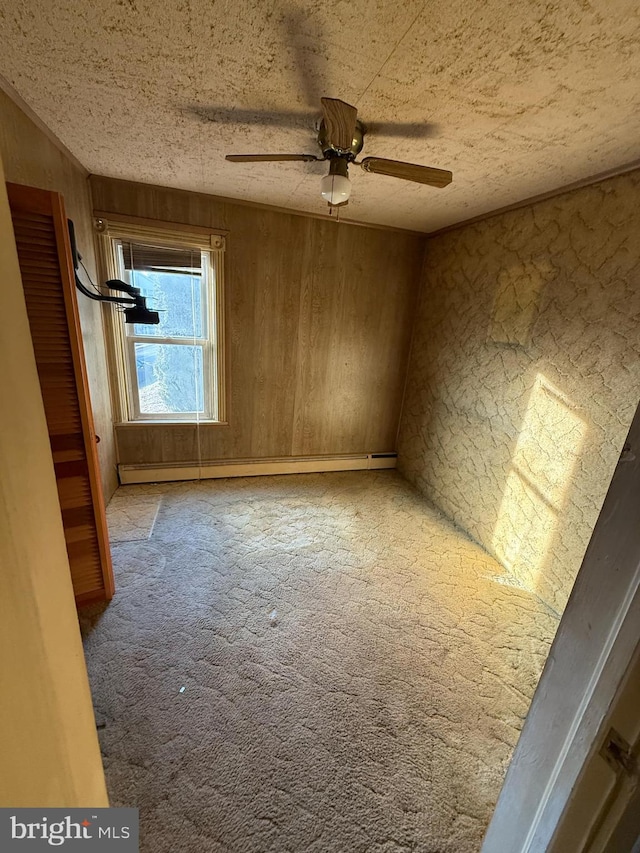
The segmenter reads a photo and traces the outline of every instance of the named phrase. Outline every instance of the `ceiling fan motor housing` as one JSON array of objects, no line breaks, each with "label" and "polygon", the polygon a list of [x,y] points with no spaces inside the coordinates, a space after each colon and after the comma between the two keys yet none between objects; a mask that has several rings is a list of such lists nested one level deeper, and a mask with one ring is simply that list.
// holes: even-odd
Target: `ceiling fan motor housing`
[{"label": "ceiling fan motor housing", "polygon": [[351,145],[348,149],[340,149],[330,144],[324,120],[320,124],[318,134],[318,144],[321,149],[325,159],[344,158],[348,163],[354,160],[363,148],[365,129],[362,123],[358,119],[355,129]]}]

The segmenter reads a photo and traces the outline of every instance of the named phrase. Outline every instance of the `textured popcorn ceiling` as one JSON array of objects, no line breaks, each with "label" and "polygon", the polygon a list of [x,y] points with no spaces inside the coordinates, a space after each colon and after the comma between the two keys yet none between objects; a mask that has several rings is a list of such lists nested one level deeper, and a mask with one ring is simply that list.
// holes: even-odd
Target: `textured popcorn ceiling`
[{"label": "textured popcorn ceiling", "polygon": [[[320,95],[339,97],[356,105],[364,122],[371,125],[364,152],[454,170],[454,183],[446,189],[434,189],[352,169],[353,193],[345,218],[430,231],[635,161],[640,157],[640,8],[635,0],[513,0],[406,3],[364,0],[291,3],[256,0],[179,0],[175,3],[146,0],[0,0],[0,72],[72,152],[93,173],[206,192],[317,213],[328,212],[318,193],[324,164],[227,164],[225,152],[315,152],[314,121]],[[421,125],[422,135],[409,139],[376,132],[376,125],[392,122]],[[257,111],[293,113],[285,126],[257,124],[249,115]]]}]

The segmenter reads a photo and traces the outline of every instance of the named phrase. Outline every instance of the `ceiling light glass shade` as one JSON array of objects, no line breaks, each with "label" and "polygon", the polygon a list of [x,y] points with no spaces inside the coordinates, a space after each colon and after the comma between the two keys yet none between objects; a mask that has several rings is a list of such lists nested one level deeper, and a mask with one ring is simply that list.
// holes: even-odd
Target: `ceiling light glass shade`
[{"label": "ceiling light glass shade", "polygon": [[337,174],[330,174],[323,177],[321,181],[321,195],[330,205],[338,205],[348,200],[351,192],[351,183],[348,177]]}]

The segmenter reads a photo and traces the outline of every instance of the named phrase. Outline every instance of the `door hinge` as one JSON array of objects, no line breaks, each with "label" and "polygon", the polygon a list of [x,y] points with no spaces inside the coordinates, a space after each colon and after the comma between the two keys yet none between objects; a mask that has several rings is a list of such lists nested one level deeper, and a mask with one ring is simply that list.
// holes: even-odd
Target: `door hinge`
[{"label": "door hinge", "polygon": [[623,773],[629,776],[632,776],[637,773],[637,763],[631,746],[619,732],[612,727],[608,733],[600,750],[599,754],[614,771],[616,774]]}]

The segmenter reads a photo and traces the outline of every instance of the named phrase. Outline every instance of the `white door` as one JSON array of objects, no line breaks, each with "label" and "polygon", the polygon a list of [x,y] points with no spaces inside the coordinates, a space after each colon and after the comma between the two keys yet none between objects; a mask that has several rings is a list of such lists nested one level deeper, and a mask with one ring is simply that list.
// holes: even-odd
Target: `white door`
[{"label": "white door", "polygon": [[[630,678],[640,635],[640,406],[636,414],[537,688],[482,848],[482,853],[584,853],[586,844],[590,844],[589,852],[628,853],[633,847],[607,847],[609,827],[619,819],[622,824],[634,801],[633,781],[624,783],[596,756],[614,719],[611,714],[626,678]],[[638,700],[630,699],[631,712],[617,723],[629,744],[637,741]],[[569,806],[578,811],[561,847],[554,847],[554,839],[570,816]],[[580,789],[581,779],[588,779],[583,793]]]},{"label": "white door", "polygon": [[562,819],[551,848],[552,853],[565,853],[571,849],[586,853],[632,853],[640,838],[640,790],[638,768],[640,745],[640,650],[637,649],[634,661],[627,674],[610,713],[606,718]]}]

